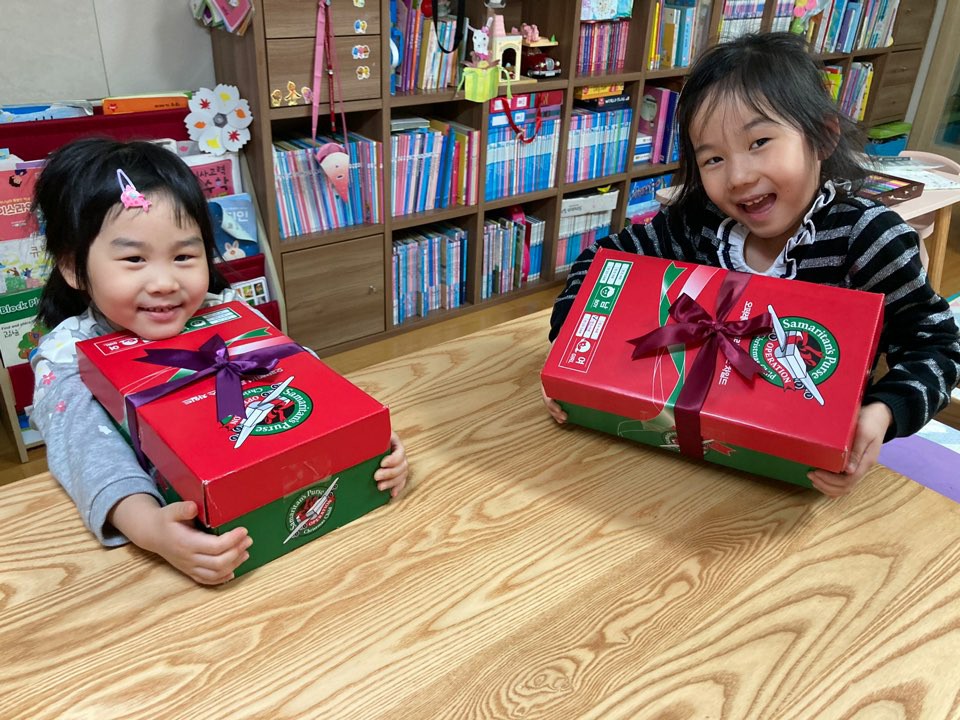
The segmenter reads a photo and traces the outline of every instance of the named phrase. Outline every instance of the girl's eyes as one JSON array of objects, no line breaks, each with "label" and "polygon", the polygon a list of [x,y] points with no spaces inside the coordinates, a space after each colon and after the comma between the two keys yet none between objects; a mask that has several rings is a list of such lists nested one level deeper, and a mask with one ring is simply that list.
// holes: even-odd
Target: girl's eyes
[{"label": "girl's eyes", "polygon": [[752,148],[758,148],[763,146],[767,144],[770,140],[770,138],[761,138],[757,140],[752,144]]},{"label": "girl's eyes", "polygon": [[[141,256],[129,256],[121,258],[121,261],[133,264],[139,264],[147,261]],[[175,257],[175,262],[188,262],[197,259],[198,256],[193,254],[180,254]]]},{"label": "girl's eyes", "polygon": [[713,165],[718,163],[723,160],[719,156],[715,156],[705,160],[702,164],[705,166]]}]

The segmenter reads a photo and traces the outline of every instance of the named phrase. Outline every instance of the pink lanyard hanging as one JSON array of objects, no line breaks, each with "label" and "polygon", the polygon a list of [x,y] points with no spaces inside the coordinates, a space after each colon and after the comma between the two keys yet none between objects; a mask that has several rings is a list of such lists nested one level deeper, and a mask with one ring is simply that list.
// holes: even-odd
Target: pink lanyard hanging
[{"label": "pink lanyard hanging", "polygon": [[534,129],[532,135],[527,136],[525,129],[521,128],[516,124],[512,115],[512,111],[506,101],[503,97],[495,98],[500,101],[501,107],[505,113],[510,126],[517,136],[517,139],[524,144],[531,144],[537,136],[542,126],[542,118],[540,105],[536,107],[535,112]]},{"label": "pink lanyard hanging", "polygon": [[[331,134],[336,133],[336,124],[335,101],[337,95],[342,98],[342,89],[339,75],[336,68],[336,55],[330,17],[330,0],[318,0],[312,102],[312,139],[317,137],[321,79],[326,73],[327,81],[331,122]],[[347,143],[347,127],[341,99],[340,104],[340,112],[345,144]],[[333,86],[336,85],[336,94]]]}]

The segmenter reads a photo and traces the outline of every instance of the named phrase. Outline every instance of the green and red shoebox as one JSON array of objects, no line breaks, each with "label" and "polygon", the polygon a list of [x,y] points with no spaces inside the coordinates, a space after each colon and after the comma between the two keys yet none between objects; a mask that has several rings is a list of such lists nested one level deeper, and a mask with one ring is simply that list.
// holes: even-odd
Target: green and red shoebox
[{"label": "green and red shoebox", "polygon": [[203,529],[218,535],[243,525],[253,539],[249,558],[236,571],[240,575],[353,520],[388,502],[389,493],[378,490],[372,476],[390,448],[389,409],[306,352],[290,346],[292,341],[240,301],[200,310],[177,337],[153,342],[122,332],[85,341],[78,345],[81,378],[115,421],[127,429],[127,397],[200,372],[143,361],[154,350],[197,350],[219,338],[225,341],[230,361],[288,351],[269,372],[260,376],[244,376],[241,382],[244,413],[218,419],[216,381],[213,374],[143,404],[135,410],[141,450],[156,469],[158,486],[168,501],[191,500],[197,504]]},{"label": "green and red shoebox", "polygon": [[[721,351],[702,364],[713,370],[712,379],[703,381],[706,394],[699,412],[699,442],[687,444],[684,452],[718,464],[810,487],[806,474],[812,466],[839,473],[844,469],[851,449],[859,410],[879,340],[883,316],[883,295],[755,275],[734,274],[722,269],[601,249],[593,262],[569,314],[551,350],[541,375],[546,394],[559,402],[572,423],[679,452],[676,405],[703,343],[671,344],[633,359],[634,339],[677,323],[669,308],[673,305],[688,307],[692,297],[710,317],[705,324],[711,325],[723,283],[746,283],[720,321],[760,322],[759,314],[769,313],[769,328],[750,337],[730,338],[758,364],[758,374],[749,381],[734,369]],[[690,297],[678,304],[681,293]]]}]

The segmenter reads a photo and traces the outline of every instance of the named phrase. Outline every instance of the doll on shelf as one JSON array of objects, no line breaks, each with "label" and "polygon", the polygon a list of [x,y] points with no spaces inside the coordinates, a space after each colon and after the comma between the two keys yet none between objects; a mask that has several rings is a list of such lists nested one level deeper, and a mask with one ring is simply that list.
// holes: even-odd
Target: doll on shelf
[{"label": "doll on shelf", "polygon": [[483,26],[478,28],[468,27],[472,32],[472,41],[473,49],[471,53],[471,65],[481,67],[490,64],[490,29],[492,22],[492,18]]}]

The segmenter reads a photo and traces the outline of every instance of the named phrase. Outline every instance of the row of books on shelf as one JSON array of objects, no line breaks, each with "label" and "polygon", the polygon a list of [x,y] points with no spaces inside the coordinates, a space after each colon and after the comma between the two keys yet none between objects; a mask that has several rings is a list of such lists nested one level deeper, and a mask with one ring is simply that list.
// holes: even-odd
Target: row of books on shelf
[{"label": "row of books on shelf", "polygon": [[568,270],[579,255],[596,240],[610,234],[611,226],[620,191],[614,189],[605,192],[599,191],[563,198],[561,202],[561,213],[556,252],[556,272]]},{"label": "row of books on shelf", "polygon": [[588,22],[617,19],[628,19],[632,16],[633,6],[633,0],[581,0],[581,22]]},{"label": "row of books on shelf", "polygon": [[522,141],[520,136],[509,124],[504,127],[491,127],[488,133],[485,184],[485,200],[490,201],[504,197],[537,191],[553,187],[555,182],[561,120],[557,118],[537,121],[537,109],[512,112],[513,122],[529,142]]},{"label": "row of books on shelf", "polygon": [[[607,102],[597,105],[597,101],[577,101],[581,106],[573,108],[569,132],[565,176],[566,182],[575,182],[614,174],[625,171],[632,114],[628,96],[619,96],[623,101],[615,103]],[[614,98],[602,98],[608,102]],[[582,106],[587,103],[593,104],[586,107]]]},{"label": "row of books on shelf", "polygon": [[545,233],[545,221],[527,214],[517,206],[508,210],[503,217],[487,219],[484,223],[481,265],[481,298],[485,299],[520,288],[523,284],[539,280],[542,267],[542,252]]},{"label": "row of books on shelf", "polygon": [[724,0],[719,31],[719,42],[726,42],[750,33],[755,33],[761,30],[765,0]]},{"label": "row of books on shelf", "polygon": [[392,91],[410,92],[416,90],[434,90],[457,84],[459,63],[464,59],[463,50],[468,43],[461,43],[458,51],[447,53],[440,48],[451,49],[455,44],[458,30],[456,17],[450,16],[440,17],[436,23],[424,14],[424,3],[414,0],[409,3],[397,0],[397,16],[393,26],[402,40],[398,45],[400,56],[399,66],[393,76]]},{"label": "row of books on shelf", "polygon": [[338,142],[343,139],[298,137],[276,140],[273,144],[273,154],[278,216],[281,239],[364,223],[377,223],[381,221],[383,207],[382,184],[383,149],[381,143],[355,133],[350,133],[346,148],[349,159],[346,188],[336,186],[316,159],[315,150],[326,142]]},{"label": "row of books on shelf", "polygon": [[777,0],[777,4],[775,10],[771,28],[772,32],[787,32],[791,31],[794,25],[794,10],[795,4],[794,0]]},{"label": "row of books on shelf", "polygon": [[477,203],[479,164],[479,132],[458,122],[413,117],[392,120],[391,147],[391,164],[394,181],[391,190],[391,207],[393,215],[397,216],[460,205],[472,205]]},{"label": "row of books on shelf", "polygon": [[625,67],[626,52],[630,26],[630,20],[614,20],[582,23],[580,27],[577,63],[577,73],[584,74],[605,71],[614,71],[621,70]]},{"label": "row of books on shelf", "polygon": [[638,131],[634,151],[634,163],[648,161],[652,164],[664,164],[677,162],[679,158],[679,134],[675,119],[676,109],[679,93],[670,89],[653,85],[645,86],[639,114]]},{"label": "row of books on shelf", "polygon": [[[841,52],[849,53],[855,50],[886,47],[893,41],[892,35],[900,0],[825,0],[820,3],[818,11],[794,29],[806,35],[813,51],[820,53]],[[779,5],[789,6],[791,14],[795,3],[783,3]]]},{"label": "row of books on shelf", "polygon": [[656,0],[654,7],[654,16],[647,51],[647,70],[653,70],[686,67],[690,66],[693,60],[705,46],[708,38],[711,7],[711,0]]},{"label": "row of books on shelf", "polygon": [[[858,122],[864,119],[866,109],[874,73],[873,63],[867,62],[852,62],[839,90],[838,96],[834,96],[842,112],[852,119]],[[829,70],[837,66],[828,66],[825,70]]]},{"label": "row of books on shelf", "polygon": [[439,223],[419,230],[396,233],[392,244],[393,320],[395,326],[412,317],[427,317],[430,312],[442,309],[449,310],[460,306],[466,301],[466,288],[468,247],[466,230],[451,224]]}]

